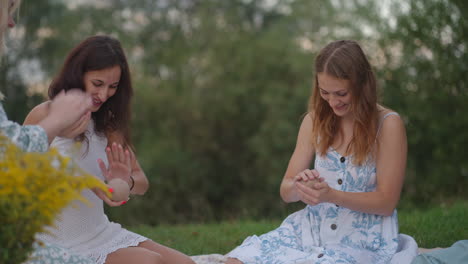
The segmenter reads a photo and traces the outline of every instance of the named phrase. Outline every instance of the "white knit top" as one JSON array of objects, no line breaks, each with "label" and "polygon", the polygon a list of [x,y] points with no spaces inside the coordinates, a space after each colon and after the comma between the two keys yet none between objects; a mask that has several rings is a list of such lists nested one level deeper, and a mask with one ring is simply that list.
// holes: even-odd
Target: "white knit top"
[{"label": "white knit top", "polygon": [[[38,239],[48,243],[60,245],[68,249],[72,252],[78,254],[91,258],[100,264],[104,263],[107,255],[121,248],[131,247],[149,239],[129,231],[123,228],[117,223],[110,222],[104,212],[103,201],[99,198],[90,190],[83,190],[82,195],[92,204],[92,207],[80,201],[75,201],[62,211],[56,220],[53,228],[48,228],[49,234],[44,233],[37,236]],[[71,157],[80,167],[88,173],[104,180],[97,161],[100,158],[108,165],[105,149],[107,145],[107,138],[96,135],[94,131],[94,123],[90,122],[86,135],[89,140],[89,148],[85,142],[78,150],[73,139],[57,138],[52,142],[51,147],[57,148],[62,155]]]}]

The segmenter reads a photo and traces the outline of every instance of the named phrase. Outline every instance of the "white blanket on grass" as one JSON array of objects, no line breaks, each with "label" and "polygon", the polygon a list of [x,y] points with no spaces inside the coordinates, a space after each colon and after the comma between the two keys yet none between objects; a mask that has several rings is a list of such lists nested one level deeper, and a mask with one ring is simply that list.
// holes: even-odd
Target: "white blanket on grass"
[{"label": "white blanket on grass", "polygon": [[[414,241],[412,237],[403,234],[399,234],[401,242],[397,252],[392,259],[390,263],[407,263],[401,260],[404,259],[408,259],[407,252],[414,252],[419,251],[415,243],[410,243]],[[210,254],[206,255],[202,255],[192,256],[192,260],[197,264],[223,264],[227,261],[227,257],[223,255],[219,254]]]},{"label": "white blanket on grass", "polygon": [[193,256],[191,257],[194,262],[198,264],[223,264],[227,261],[227,257],[224,256],[220,254],[210,254],[208,255],[201,255]]}]

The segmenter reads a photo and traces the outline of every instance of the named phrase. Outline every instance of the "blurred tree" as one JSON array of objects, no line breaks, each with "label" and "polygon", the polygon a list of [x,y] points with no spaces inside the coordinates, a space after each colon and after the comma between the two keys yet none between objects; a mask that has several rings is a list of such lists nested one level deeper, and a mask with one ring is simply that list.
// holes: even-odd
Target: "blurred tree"
[{"label": "blurred tree", "polygon": [[[143,213],[157,205],[161,216],[146,216],[147,221],[176,221],[218,219],[243,216],[248,217],[270,217],[285,213],[286,208],[278,194],[279,186],[293,148],[301,118],[307,109],[306,105],[311,86],[313,55],[325,43],[338,37],[364,36],[359,23],[347,25],[345,19],[353,13],[374,9],[373,5],[345,5],[346,1],[319,4],[308,1],[278,2],[276,6],[264,7],[265,1],[174,1],[162,4],[156,1],[149,5],[133,2],[138,8],[131,12],[149,19],[139,35],[142,63],[138,67],[146,79],[138,87],[135,122],[135,136],[144,166],[156,187],[144,200],[152,200],[155,204],[141,202],[145,210],[132,212],[136,222]],[[336,21],[329,18],[344,13],[336,30],[323,30],[329,28],[334,29]]]},{"label": "blurred tree", "polygon": [[27,112],[38,100],[27,91],[24,65],[38,65],[46,84],[56,74],[69,50],[86,37],[96,34],[111,34],[121,41],[129,58],[135,87],[133,133],[139,159],[151,183],[151,190],[143,197],[136,197],[122,208],[109,208],[110,217],[129,224],[146,223],[201,221],[247,217],[263,218],[281,216],[302,205],[286,206],[279,197],[279,185],[294,147],[298,130],[311,89],[314,55],[329,41],[339,39],[356,39],[362,44],[378,74],[384,103],[402,114],[407,122],[409,144],[408,179],[403,198],[415,202],[435,201],[438,196],[460,197],[468,174],[464,161],[466,135],[460,132],[468,125],[464,115],[466,94],[466,23],[463,19],[467,4],[460,0],[397,1],[345,0],[324,1],[294,0],[233,0],[229,1],[209,0],[113,0],[75,4],[69,1],[37,0],[24,2],[20,15],[20,27],[24,26],[25,34],[2,64],[0,84],[7,97],[7,112],[21,122]]},{"label": "blurred tree", "polygon": [[405,187],[406,198],[420,204],[460,197],[467,198],[465,188],[468,183],[468,164],[465,160],[468,141],[468,134],[464,133],[468,128],[468,119],[465,114],[468,110],[468,81],[466,74],[468,67],[468,57],[466,50],[468,24],[463,15],[468,11],[466,1],[433,0],[429,1],[415,0],[392,4],[393,13],[396,14],[396,24],[381,41],[385,49],[387,64],[381,75],[385,78],[385,98],[387,103],[401,110],[406,119],[409,145],[408,179]]},{"label": "blurred tree", "polygon": [[[8,52],[2,57],[0,65],[0,88],[6,99],[3,104],[9,118],[14,121],[22,123],[26,115],[32,107],[41,102],[42,97],[28,93],[27,80],[25,80],[24,70],[35,62],[37,51],[37,35],[41,28],[40,19],[36,16],[40,15],[42,19],[51,16],[56,12],[60,13],[60,5],[51,5],[48,0],[38,0],[24,6],[26,10],[20,9],[19,16],[16,18],[19,23],[14,32],[8,32],[7,37]],[[38,13],[30,12],[26,9],[31,6]],[[23,12],[29,14],[23,17]]]}]

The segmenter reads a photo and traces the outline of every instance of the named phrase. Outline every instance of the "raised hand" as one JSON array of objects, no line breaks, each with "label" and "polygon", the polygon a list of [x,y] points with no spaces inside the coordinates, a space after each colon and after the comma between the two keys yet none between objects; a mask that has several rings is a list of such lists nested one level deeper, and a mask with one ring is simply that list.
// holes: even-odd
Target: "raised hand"
[{"label": "raised hand", "polygon": [[111,146],[106,148],[106,153],[109,164],[107,168],[102,159],[98,159],[98,163],[101,170],[107,182],[115,178],[119,178],[125,181],[131,185],[131,179],[130,179],[132,168],[131,163],[132,165],[132,158],[129,150],[124,150],[122,145],[118,144],[114,142]]}]

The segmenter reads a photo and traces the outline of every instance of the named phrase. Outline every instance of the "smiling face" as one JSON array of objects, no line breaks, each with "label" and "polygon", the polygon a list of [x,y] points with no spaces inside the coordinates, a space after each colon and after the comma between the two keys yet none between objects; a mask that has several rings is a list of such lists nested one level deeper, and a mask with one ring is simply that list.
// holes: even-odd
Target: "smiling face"
[{"label": "smiling face", "polygon": [[317,75],[318,87],[320,91],[320,96],[326,101],[332,109],[335,114],[340,117],[344,117],[349,116],[351,112],[350,109],[351,101],[352,99],[350,89],[350,81],[333,77],[325,73],[320,73]]},{"label": "smiling face", "polygon": [[97,112],[100,108],[106,101],[116,93],[119,83],[121,75],[121,69],[119,65],[116,65],[112,67],[99,70],[86,72],[84,75],[84,79],[85,91],[92,96],[93,102],[91,112]]}]

